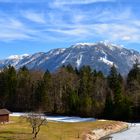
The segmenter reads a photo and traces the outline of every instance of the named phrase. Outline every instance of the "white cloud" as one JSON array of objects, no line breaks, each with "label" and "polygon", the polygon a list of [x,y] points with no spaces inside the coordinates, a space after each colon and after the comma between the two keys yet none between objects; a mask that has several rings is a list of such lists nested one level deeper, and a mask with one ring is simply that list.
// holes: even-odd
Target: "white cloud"
[{"label": "white cloud", "polygon": [[[139,20],[134,17],[132,12],[130,8],[124,8],[119,10],[117,9],[97,9],[85,11],[82,11],[78,9],[73,9],[71,12],[69,8],[64,9],[68,12],[58,13],[49,13],[49,17],[48,19],[50,27],[45,30],[51,32],[58,34],[56,35],[60,34],[60,36],[67,36],[67,37],[75,39],[74,36],[75,38],[76,35],[77,39],[90,38],[95,38],[97,37],[110,40],[113,41],[121,40],[122,41],[139,41],[140,39],[140,29],[136,26],[140,25],[140,20]],[[71,14],[66,17],[71,21],[69,22],[68,23],[67,19],[62,18],[68,14],[66,13],[70,13]]]},{"label": "white cloud", "polygon": [[[82,40],[87,39],[99,38],[112,41],[140,42],[140,19],[135,16],[134,15],[131,8],[128,7],[116,9],[110,8],[98,8],[89,9],[86,11],[80,8],[76,8],[70,9],[68,4],[64,9],[53,9],[42,12],[40,12],[45,10],[41,10],[37,13],[35,9],[29,9],[24,11],[20,11],[18,16],[14,17],[4,14],[0,13],[0,29],[1,31],[0,40],[24,40],[22,39],[31,40],[41,40],[58,41],[73,40]],[[87,0],[89,1],[80,0],[84,3],[97,2],[94,0]],[[77,5],[80,1],[78,0],[77,0]],[[31,25],[28,21],[32,21]],[[69,3],[72,1],[67,1],[67,3]],[[62,3],[66,1],[62,0]]]},{"label": "white cloud", "polygon": [[94,10],[93,13],[90,13],[90,15],[93,14],[95,16],[91,17],[93,20],[96,20],[100,22],[106,22],[104,23],[110,22],[110,23],[114,22],[115,23],[122,22],[126,22],[127,20],[129,21],[132,17],[133,19],[133,16],[131,8],[127,7],[129,8],[116,9],[112,8],[105,8]]},{"label": "white cloud", "polygon": [[46,0],[0,0],[0,3],[37,3],[46,2]]},{"label": "white cloud", "polygon": [[12,2],[12,0],[0,0],[1,3],[7,3]]},{"label": "white cloud", "polygon": [[34,22],[41,23],[45,23],[45,21],[46,23],[45,18],[43,13],[39,13],[32,11],[24,11],[26,12],[22,12],[23,16],[29,20]]},{"label": "white cloud", "polygon": [[[46,32],[45,31],[43,27],[41,27],[42,23],[41,26],[38,22],[37,26],[34,26],[34,24],[27,24],[29,23],[24,20],[26,19],[22,20],[22,18],[9,17],[8,15],[4,14],[1,12],[0,13],[0,32],[1,30],[0,37],[0,41],[5,41],[3,42],[12,41],[22,40],[37,41],[44,41],[48,40],[53,41],[51,40],[55,41],[54,40],[56,41],[55,36],[51,36]],[[39,27],[40,25],[40,29]]]},{"label": "white cloud", "polygon": [[140,38],[140,29],[135,26],[133,26],[130,24],[122,24],[112,23],[110,24],[101,24],[91,25],[90,29],[96,33],[96,35],[97,35],[106,39],[113,41],[124,41],[139,42]]},{"label": "white cloud", "polygon": [[1,30],[0,39],[1,41],[5,41],[20,40],[28,39],[32,39],[32,37],[30,35],[31,31],[32,33],[31,29],[30,29],[27,27],[20,21],[14,18],[5,17],[5,18],[0,20],[0,32]]},{"label": "white cloud", "polygon": [[80,4],[88,4],[100,2],[113,2],[117,0],[55,0],[54,2],[55,6],[63,5],[67,5]]},{"label": "white cloud", "polygon": [[[97,37],[105,40],[109,40],[113,42],[119,41],[130,42],[140,42],[140,19],[135,16],[131,8],[129,7],[122,8],[118,9],[108,8],[98,9],[89,9],[88,11],[84,11],[79,9],[74,9],[72,10],[68,8],[70,7],[65,7],[64,11],[60,11],[52,12],[50,18],[47,19],[46,31],[44,35],[48,36],[48,32],[50,32],[52,38],[56,36],[57,40],[62,41],[64,41],[66,37],[67,38],[73,40],[92,39],[96,38]],[[68,18],[63,18],[66,17]]]},{"label": "white cloud", "polygon": [[60,33],[61,34],[69,36],[68,35],[71,37],[83,37],[84,36],[85,37],[90,35],[90,33],[85,27],[79,26],[78,27],[74,27],[70,29],[49,29],[49,31],[56,33]]},{"label": "white cloud", "polygon": [[124,41],[130,41],[131,40],[131,36],[123,36],[122,39]]}]

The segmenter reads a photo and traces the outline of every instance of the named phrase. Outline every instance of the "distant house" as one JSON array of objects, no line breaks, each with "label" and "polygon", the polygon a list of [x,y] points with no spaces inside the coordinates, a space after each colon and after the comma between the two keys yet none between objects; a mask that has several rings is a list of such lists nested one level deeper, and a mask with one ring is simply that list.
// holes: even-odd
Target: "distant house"
[{"label": "distant house", "polygon": [[9,122],[9,115],[11,112],[9,110],[5,109],[0,109],[0,123],[3,122],[4,123],[5,122]]}]

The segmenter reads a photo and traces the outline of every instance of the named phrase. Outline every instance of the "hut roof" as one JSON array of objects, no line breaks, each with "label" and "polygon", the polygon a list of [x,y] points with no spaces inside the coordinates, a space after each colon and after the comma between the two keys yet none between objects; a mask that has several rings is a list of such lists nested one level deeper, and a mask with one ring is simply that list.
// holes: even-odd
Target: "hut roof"
[{"label": "hut roof", "polygon": [[9,110],[5,109],[0,109],[0,115],[4,115],[11,114],[11,112]]}]

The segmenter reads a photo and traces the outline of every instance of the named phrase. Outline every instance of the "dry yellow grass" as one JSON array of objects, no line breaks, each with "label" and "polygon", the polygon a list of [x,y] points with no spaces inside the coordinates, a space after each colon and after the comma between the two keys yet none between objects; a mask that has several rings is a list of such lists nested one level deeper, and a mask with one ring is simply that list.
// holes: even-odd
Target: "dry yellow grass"
[{"label": "dry yellow grass", "polygon": [[[89,122],[71,123],[52,122],[47,122],[49,123],[45,126],[42,126],[37,139],[40,140],[78,140],[82,139],[82,136],[90,130],[97,128],[101,128],[106,125],[110,123],[115,123],[111,121],[97,121],[95,122]],[[10,117],[10,123],[6,124],[1,124],[0,127],[0,140],[32,140],[32,136],[31,131],[32,133],[31,127],[30,129],[29,124],[24,121],[21,122],[21,121],[19,117]]]}]

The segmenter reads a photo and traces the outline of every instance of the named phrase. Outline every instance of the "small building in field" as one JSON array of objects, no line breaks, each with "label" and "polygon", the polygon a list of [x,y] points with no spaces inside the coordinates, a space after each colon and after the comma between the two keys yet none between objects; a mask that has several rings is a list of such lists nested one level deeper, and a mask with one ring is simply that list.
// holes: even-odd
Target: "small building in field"
[{"label": "small building in field", "polygon": [[9,122],[9,114],[11,114],[11,113],[9,110],[5,109],[0,109],[0,123]]}]

